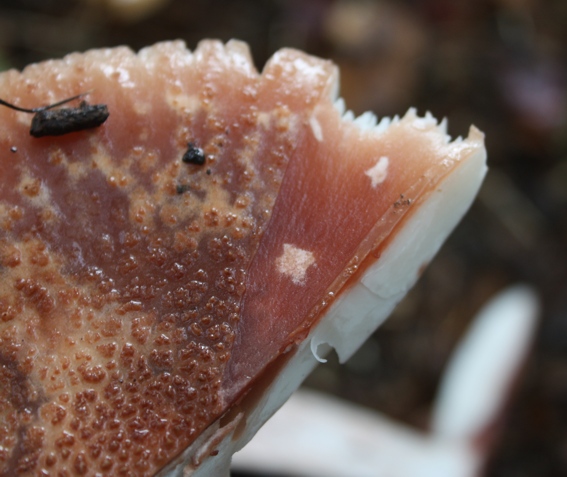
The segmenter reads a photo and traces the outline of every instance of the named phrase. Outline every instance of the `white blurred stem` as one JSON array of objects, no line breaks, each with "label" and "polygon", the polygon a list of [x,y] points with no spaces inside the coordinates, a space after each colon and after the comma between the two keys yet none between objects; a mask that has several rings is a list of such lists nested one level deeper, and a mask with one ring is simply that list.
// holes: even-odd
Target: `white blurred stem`
[{"label": "white blurred stem", "polygon": [[437,397],[432,420],[432,432],[441,437],[450,439],[473,440],[477,436],[481,435],[486,426],[496,419],[499,412],[523,361],[532,338],[539,305],[534,291],[526,286],[515,286],[501,293],[487,304],[478,314],[466,336],[459,345],[446,371]]}]

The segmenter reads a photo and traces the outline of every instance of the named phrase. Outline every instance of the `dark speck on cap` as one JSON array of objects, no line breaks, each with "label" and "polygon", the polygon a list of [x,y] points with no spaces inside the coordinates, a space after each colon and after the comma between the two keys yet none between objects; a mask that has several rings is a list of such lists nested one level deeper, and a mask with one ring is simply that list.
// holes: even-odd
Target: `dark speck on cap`
[{"label": "dark speck on cap", "polygon": [[182,161],[188,163],[199,165],[203,165],[205,162],[205,156],[203,150],[192,143],[188,143],[188,148],[183,156]]}]

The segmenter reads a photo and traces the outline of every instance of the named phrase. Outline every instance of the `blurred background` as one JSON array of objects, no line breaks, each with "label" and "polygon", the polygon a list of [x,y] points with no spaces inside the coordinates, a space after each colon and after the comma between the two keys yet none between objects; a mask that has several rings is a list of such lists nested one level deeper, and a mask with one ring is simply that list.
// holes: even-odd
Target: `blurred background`
[{"label": "blurred background", "polygon": [[161,40],[182,38],[192,50],[201,38],[240,39],[248,42],[259,70],[275,50],[288,45],[335,61],[341,67],[342,95],[356,115],[370,109],[380,116],[402,114],[412,105],[422,114],[430,110],[436,118],[449,117],[449,133],[466,136],[470,123],[485,131],[490,171],[475,204],[416,286],[392,316],[347,364],[340,367],[335,358],[315,371],[305,384],[377,410],[400,421],[425,430],[436,389],[446,361],[474,314],[487,299],[506,285],[521,281],[533,285],[541,296],[544,311],[532,351],[505,415],[498,444],[490,459],[487,476],[567,476],[567,61],[567,3],[563,0],[405,0],[401,1],[281,0],[0,0],[0,70],[23,67],[27,64],[78,50],[127,44],[135,50]]}]

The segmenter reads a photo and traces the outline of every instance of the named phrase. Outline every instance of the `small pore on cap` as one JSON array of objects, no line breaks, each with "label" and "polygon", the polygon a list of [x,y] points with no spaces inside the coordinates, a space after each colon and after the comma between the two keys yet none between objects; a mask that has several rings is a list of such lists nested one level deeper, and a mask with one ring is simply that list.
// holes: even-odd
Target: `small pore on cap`
[{"label": "small pore on cap", "polygon": [[315,258],[312,252],[302,249],[290,244],[284,244],[284,250],[282,255],[276,261],[277,268],[279,272],[290,277],[293,283],[297,285],[305,285],[305,277],[307,269],[315,262]]},{"label": "small pore on cap", "polygon": [[383,156],[379,158],[374,166],[366,171],[365,170],[365,174],[371,179],[371,184],[373,188],[382,183],[386,179],[388,172],[389,160],[387,156]]}]

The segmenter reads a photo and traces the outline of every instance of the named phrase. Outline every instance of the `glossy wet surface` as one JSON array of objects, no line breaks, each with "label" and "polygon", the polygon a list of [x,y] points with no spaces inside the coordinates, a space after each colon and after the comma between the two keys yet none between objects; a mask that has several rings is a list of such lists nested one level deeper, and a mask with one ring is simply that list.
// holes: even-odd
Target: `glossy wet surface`
[{"label": "glossy wet surface", "polygon": [[412,209],[456,163],[482,146],[482,135],[472,130],[470,140],[449,145],[434,121],[416,118],[412,113],[382,133],[367,131],[342,118],[331,101],[337,74],[332,64],[289,50],[276,54],[259,77],[242,44],[205,42],[192,54],[180,43],[162,44],[135,54],[126,49],[101,50],[27,68],[22,75],[13,71],[0,77],[2,88],[14,103],[25,106],[47,104],[91,89],[90,102],[107,104],[111,117],[101,127],[55,138],[30,138],[28,114],[1,109],[0,181],[0,351],[0,463],[5,474],[150,475],[174,458],[241,396],[275,358],[304,338],[325,308],[364,262],[379,256],[381,244]]}]

